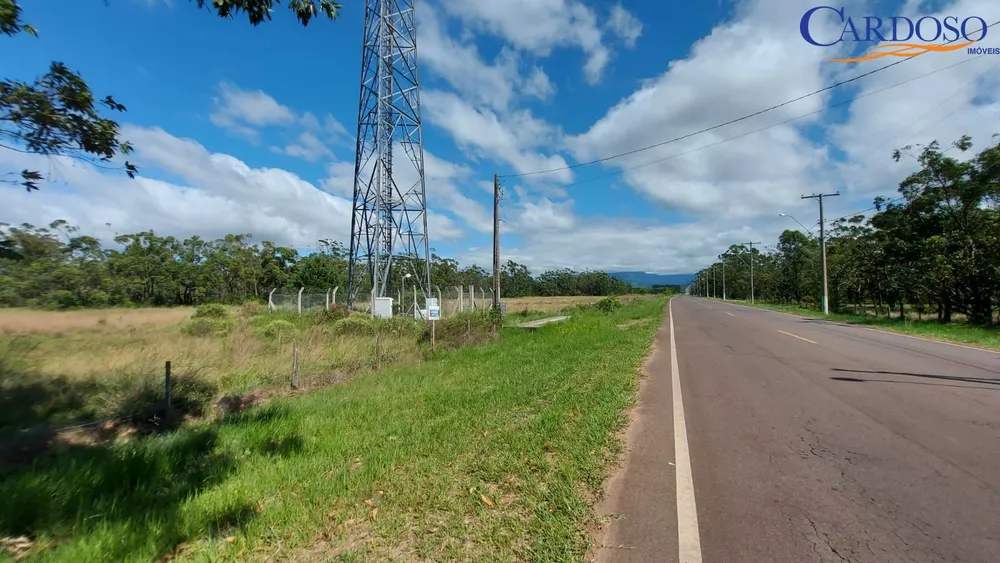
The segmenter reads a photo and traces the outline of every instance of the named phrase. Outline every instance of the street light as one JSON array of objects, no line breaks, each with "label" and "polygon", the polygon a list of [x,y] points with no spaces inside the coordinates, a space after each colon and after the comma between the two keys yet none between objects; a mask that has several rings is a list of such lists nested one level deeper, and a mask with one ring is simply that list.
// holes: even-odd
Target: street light
[{"label": "street light", "polygon": [[802,223],[792,216],[784,213],[780,213],[779,216],[784,217],[790,218],[798,224],[805,230],[807,235],[811,238],[813,236],[810,229],[806,228]]}]

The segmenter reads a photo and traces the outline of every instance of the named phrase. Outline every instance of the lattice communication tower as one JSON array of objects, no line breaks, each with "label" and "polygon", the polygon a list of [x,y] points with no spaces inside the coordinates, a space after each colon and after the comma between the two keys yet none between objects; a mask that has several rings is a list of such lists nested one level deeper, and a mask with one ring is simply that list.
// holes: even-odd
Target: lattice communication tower
[{"label": "lattice communication tower", "polygon": [[363,45],[349,271],[348,303],[351,308],[360,289],[371,288],[373,297],[390,297],[397,281],[408,272],[407,288],[416,287],[422,297],[428,295],[430,287],[430,273],[420,101],[419,95],[414,0],[366,0]]}]

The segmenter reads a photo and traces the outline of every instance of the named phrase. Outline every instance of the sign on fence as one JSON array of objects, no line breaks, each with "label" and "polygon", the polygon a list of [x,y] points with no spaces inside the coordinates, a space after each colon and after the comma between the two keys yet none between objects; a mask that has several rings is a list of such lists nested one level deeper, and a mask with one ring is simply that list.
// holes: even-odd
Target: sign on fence
[{"label": "sign on fence", "polygon": [[428,315],[428,319],[432,321],[440,320],[440,307],[436,298],[426,298],[426,304]]}]

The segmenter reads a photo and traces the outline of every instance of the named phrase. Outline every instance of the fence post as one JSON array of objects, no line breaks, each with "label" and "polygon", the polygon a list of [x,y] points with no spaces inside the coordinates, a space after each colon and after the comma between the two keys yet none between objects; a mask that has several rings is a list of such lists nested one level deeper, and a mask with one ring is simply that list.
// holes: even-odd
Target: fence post
[{"label": "fence post", "polygon": [[305,288],[301,287],[298,293],[297,308],[297,312],[300,316],[301,315],[302,307],[302,294]]},{"label": "fence post", "polygon": [[475,290],[474,285],[470,284],[469,287],[469,291],[471,310],[475,311],[476,307],[475,298]]},{"label": "fence post", "polygon": [[171,411],[172,382],[171,373],[171,361],[165,361],[165,380],[164,397],[167,416],[169,418]]},{"label": "fence post", "polygon": [[328,310],[330,309],[330,289],[328,289],[326,293],[325,309]]},{"label": "fence post", "polygon": [[268,299],[268,311],[270,312],[274,312],[275,308],[274,304],[273,303],[273,294],[276,290],[278,288],[274,288],[269,292]]},{"label": "fence post", "polygon": [[485,290],[484,288],[480,288],[480,292],[482,301],[482,308],[486,310],[486,303]]},{"label": "fence post", "polygon": [[416,284],[414,284],[413,291],[413,301],[415,313],[420,315],[421,320],[425,320],[423,314],[420,313],[420,310],[417,304],[417,291]]},{"label": "fence post", "polygon": [[464,312],[463,288],[460,286],[456,286],[458,294],[458,312]]},{"label": "fence post", "polygon": [[292,368],[291,389],[297,389],[298,379],[298,352],[297,339],[293,343],[293,364]]},{"label": "fence post", "polygon": [[336,297],[339,287],[340,286],[333,288],[332,293],[332,303],[335,307],[336,305]]}]

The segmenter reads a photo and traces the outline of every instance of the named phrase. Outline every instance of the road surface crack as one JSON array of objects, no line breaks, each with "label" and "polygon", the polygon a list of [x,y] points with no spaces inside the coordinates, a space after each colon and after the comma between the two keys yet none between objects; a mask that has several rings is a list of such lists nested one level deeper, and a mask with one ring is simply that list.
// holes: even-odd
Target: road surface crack
[{"label": "road surface crack", "polygon": [[[819,531],[814,521],[806,515],[806,519],[812,528],[815,537],[826,547],[828,552],[836,557],[839,562],[854,563],[855,561],[852,557],[842,554],[833,544],[830,540],[828,535]],[[820,558],[821,562],[830,559],[820,552],[818,543],[814,541],[813,546],[814,550]]]}]

